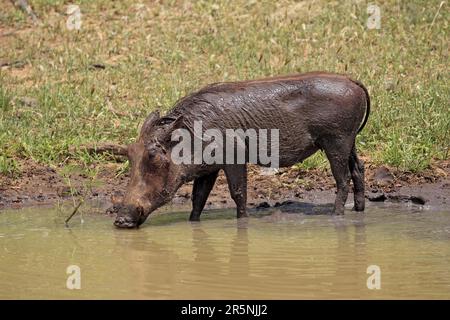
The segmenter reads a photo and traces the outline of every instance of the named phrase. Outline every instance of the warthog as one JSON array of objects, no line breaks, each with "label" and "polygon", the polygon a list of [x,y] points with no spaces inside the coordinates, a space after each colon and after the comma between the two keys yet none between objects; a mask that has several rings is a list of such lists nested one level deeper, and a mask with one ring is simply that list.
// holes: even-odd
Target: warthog
[{"label": "warthog", "polygon": [[[279,137],[277,145],[279,167],[288,167],[302,161],[320,149],[324,151],[330,163],[332,173],[336,181],[337,191],[333,214],[344,214],[344,206],[348,196],[350,178],[354,187],[354,210],[363,211],[365,206],[364,185],[364,167],[356,153],[355,138],[367,122],[370,111],[370,100],[367,90],[362,84],[343,75],[319,72],[303,74],[239,82],[232,82],[212,84],[179,100],[169,113],[161,117],[158,112],[151,113],[143,124],[138,139],[127,148],[131,167],[131,178],[124,196],[116,206],[117,216],[114,224],[118,227],[132,228],[141,225],[152,212],[171,200],[180,186],[189,181],[193,181],[191,220],[198,220],[220,170],[224,171],[232,198],[237,205],[237,218],[246,216],[247,184],[247,163],[176,163],[172,158],[172,152],[178,145],[171,135],[180,128],[192,133],[195,122],[202,122],[202,130],[217,129],[225,134],[226,129],[264,129],[278,129]],[[250,147],[245,139],[244,144],[246,151]],[[269,165],[257,160],[258,165]],[[269,146],[275,143],[269,140]]]}]

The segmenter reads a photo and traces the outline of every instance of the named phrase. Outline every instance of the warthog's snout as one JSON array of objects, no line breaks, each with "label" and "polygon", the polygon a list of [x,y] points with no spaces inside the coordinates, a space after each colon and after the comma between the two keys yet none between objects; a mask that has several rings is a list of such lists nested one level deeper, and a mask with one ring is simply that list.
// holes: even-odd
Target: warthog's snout
[{"label": "warthog's snout", "polygon": [[141,207],[121,206],[118,211],[117,216],[114,222],[114,226],[121,228],[136,228],[144,222],[146,218],[144,215],[144,209]]},{"label": "warthog's snout", "polygon": [[114,222],[114,224],[115,226],[121,228],[136,228],[138,225],[136,221],[127,216],[118,216]]}]

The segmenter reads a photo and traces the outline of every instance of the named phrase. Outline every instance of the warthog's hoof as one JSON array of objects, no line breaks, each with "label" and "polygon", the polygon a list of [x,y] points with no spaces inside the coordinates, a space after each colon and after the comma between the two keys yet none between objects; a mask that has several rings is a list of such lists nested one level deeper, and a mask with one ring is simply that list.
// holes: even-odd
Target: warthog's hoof
[{"label": "warthog's hoof", "polygon": [[332,213],[332,215],[338,215],[336,216],[343,215],[344,215],[344,209],[337,209],[335,208]]},{"label": "warthog's hoof", "polygon": [[192,212],[189,218],[189,221],[192,222],[196,222],[200,221],[200,215],[192,214]]},{"label": "warthog's hoof", "polygon": [[363,205],[355,205],[352,209],[352,211],[361,212],[363,212],[365,210],[365,206]]}]

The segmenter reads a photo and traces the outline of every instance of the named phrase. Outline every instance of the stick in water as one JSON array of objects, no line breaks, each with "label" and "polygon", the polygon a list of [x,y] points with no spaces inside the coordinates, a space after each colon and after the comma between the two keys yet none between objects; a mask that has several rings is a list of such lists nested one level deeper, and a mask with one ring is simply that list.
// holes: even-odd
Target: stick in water
[{"label": "stick in water", "polygon": [[70,220],[76,213],[81,205],[84,201],[83,198],[77,205],[74,209],[70,216],[65,220],[65,226],[68,227],[68,223]]}]

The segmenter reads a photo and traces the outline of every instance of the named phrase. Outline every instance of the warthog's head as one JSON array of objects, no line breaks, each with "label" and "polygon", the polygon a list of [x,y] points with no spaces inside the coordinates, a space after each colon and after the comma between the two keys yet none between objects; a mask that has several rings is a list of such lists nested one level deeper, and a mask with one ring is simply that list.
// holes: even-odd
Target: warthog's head
[{"label": "warthog's head", "polygon": [[117,213],[114,225],[121,228],[135,228],[142,224],[147,218],[151,212],[171,200],[177,190],[182,183],[182,166],[176,164],[171,160],[170,147],[172,143],[171,138],[171,133],[180,122],[180,118],[177,119],[164,117],[160,118],[158,113],[153,112],[145,121],[141,129],[140,135],[136,142],[128,146],[128,157],[131,165],[130,180],[123,198],[114,200]]}]

